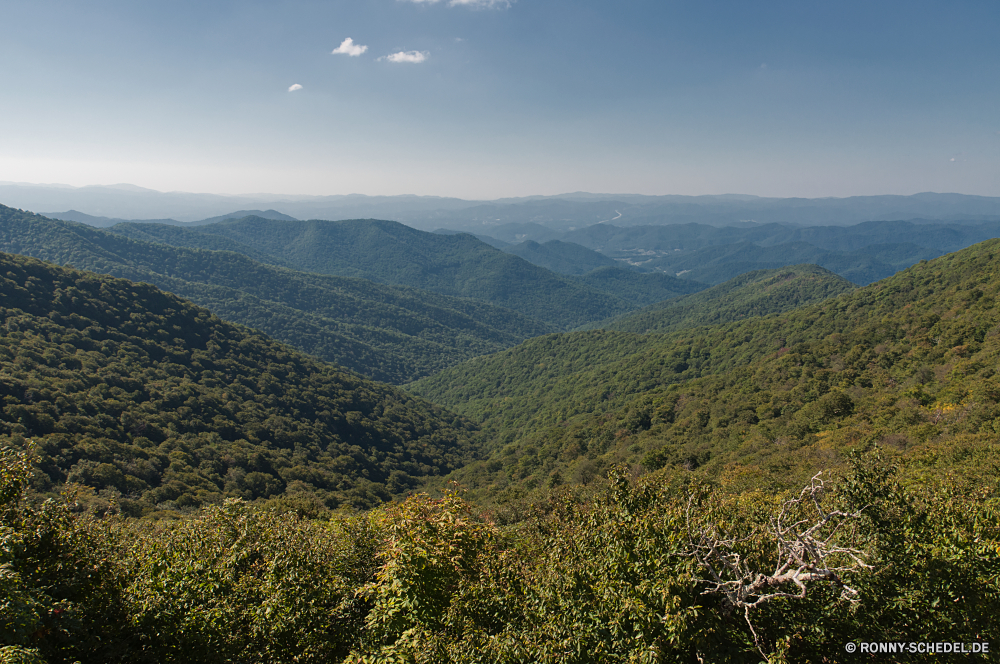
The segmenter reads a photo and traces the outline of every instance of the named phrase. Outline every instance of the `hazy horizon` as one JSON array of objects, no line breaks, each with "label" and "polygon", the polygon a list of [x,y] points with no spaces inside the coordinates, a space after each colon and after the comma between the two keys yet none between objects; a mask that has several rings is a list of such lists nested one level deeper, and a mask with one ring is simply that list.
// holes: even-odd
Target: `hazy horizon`
[{"label": "hazy horizon", "polygon": [[322,198],[327,197],[406,197],[452,199],[468,202],[491,202],[537,198],[552,198],[574,196],[612,197],[616,196],[657,198],[666,197],[685,197],[698,198],[721,197],[739,197],[769,199],[800,199],[809,200],[842,199],[884,196],[910,197],[924,194],[969,196],[989,198],[1000,198],[1000,193],[993,195],[954,191],[939,191],[927,190],[900,192],[883,192],[872,194],[850,193],[842,195],[816,196],[777,196],[741,191],[723,191],[694,194],[676,192],[652,193],[637,191],[595,191],[579,189],[541,193],[527,192],[514,195],[489,198],[474,198],[434,193],[421,193],[414,191],[374,194],[355,191],[332,193],[293,193],[274,191],[250,191],[170,190],[144,186],[128,182],[92,183],[77,185],[64,182],[35,182],[0,180],[0,186],[47,187],[76,190],[101,188],[161,194],[189,194],[238,198],[255,197]]},{"label": "hazy horizon", "polygon": [[1000,72],[1000,51],[994,46],[1000,11],[997,2],[846,2],[833,4],[656,2],[608,3],[591,0],[291,0],[285,3],[183,0],[167,5],[107,0],[85,3],[41,0],[0,6],[0,22],[11,28],[0,43],[0,84],[6,92],[0,129],[0,181],[131,184],[164,192],[279,192],[283,195],[432,195],[477,200],[584,191],[695,195],[743,192],[766,197],[842,197],[934,191],[1000,196],[1000,90],[992,83]]}]

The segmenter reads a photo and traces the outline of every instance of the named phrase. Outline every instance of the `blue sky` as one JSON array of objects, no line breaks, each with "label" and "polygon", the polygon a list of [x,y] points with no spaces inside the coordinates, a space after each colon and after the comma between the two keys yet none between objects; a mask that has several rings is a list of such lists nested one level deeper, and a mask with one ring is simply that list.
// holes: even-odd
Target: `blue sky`
[{"label": "blue sky", "polygon": [[[943,191],[1000,196],[1000,2],[599,2],[588,0],[478,0],[233,1],[36,1],[0,3],[0,180],[81,185],[127,182],[155,189],[225,193],[380,194],[412,193],[484,198],[579,191],[667,194],[744,193],[775,196],[836,196]],[[333,54],[349,37],[356,53]]]}]

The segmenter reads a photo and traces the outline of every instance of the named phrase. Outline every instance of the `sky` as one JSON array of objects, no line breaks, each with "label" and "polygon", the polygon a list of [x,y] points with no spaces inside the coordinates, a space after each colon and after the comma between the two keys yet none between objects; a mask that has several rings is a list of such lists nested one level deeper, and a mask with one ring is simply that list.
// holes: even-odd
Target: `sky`
[{"label": "sky", "polygon": [[422,194],[478,199],[584,191],[653,194],[745,194],[806,197],[947,192],[1000,196],[1000,3],[895,1],[773,2],[538,0],[197,0],[34,0],[0,4],[0,181],[85,185],[126,183],[164,191],[303,194]]}]

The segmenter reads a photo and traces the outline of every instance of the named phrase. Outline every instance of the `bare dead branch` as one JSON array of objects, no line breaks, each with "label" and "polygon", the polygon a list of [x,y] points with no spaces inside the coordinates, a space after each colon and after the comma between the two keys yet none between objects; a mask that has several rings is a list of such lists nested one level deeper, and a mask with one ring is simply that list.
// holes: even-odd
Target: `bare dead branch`
[{"label": "bare dead branch", "polygon": [[[750,538],[738,539],[721,535],[711,526],[694,528],[691,522],[692,498],[688,500],[687,513],[689,551],[708,578],[698,580],[706,586],[701,594],[722,596],[726,604],[733,609],[741,610],[760,649],[759,640],[750,618],[751,611],[770,601],[780,598],[806,598],[808,584],[825,581],[836,584],[841,590],[841,599],[852,602],[858,601],[858,592],[843,581],[842,575],[872,567],[865,562],[866,554],[862,550],[837,544],[837,536],[845,524],[860,517],[861,512],[826,511],[821,503],[825,487],[819,472],[797,497],[784,502],[770,523],[769,534],[774,540],[776,551],[775,570],[769,574],[753,570],[745,555],[738,548]],[[815,514],[802,516],[804,510]]]}]

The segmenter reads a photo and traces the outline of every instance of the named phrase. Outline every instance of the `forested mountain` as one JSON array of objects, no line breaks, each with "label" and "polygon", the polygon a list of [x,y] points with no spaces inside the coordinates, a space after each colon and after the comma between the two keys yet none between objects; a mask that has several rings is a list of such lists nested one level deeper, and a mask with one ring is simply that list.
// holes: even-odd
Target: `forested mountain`
[{"label": "forested mountain", "polygon": [[[511,245],[509,243],[490,236],[473,233],[468,233],[483,242],[495,248],[502,249]],[[437,229],[433,231],[435,234],[450,235],[454,235],[466,232],[446,229]]]},{"label": "forested mountain", "polygon": [[[50,218],[81,223],[100,228],[106,228],[116,224],[130,221],[132,220],[128,220],[89,215],[72,209],[65,212],[57,213],[44,213],[44,215]],[[144,222],[165,224],[172,225],[179,225],[182,223],[172,219],[156,219],[152,220],[143,220]]]},{"label": "forested mountain", "polygon": [[468,234],[446,235],[419,231],[395,222],[375,220],[289,222],[250,218],[185,229],[129,224],[114,227],[111,231],[124,235],[152,239],[178,246],[200,247],[222,239],[237,251],[250,251],[256,256],[271,256],[280,264],[315,273],[363,278],[379,282],[429,290],[450,296],[473,298],[510,309],[557,327],[566,329],[628,311],[635,308],[625,301],[534,265],[488,245]]},{"label": "forested mountain", "polygon": [[594,225],[563,234],[562,238],[608,255],[638,248],[654,252],[683,252],[732,243],[745,242],[767,247],[788,243],[802,242],[827,251],[850,252],[872,245],[884,245],[909,242],[925,248],[936,248],[948,253],[1000,235],[1000,221],[959,223],[936,220],[912,220],[908,221],[872,221],[849,226],[796,226],[773,223],[769,224],[747,223],[723,227],[700,224],[683,224],[668,226],[641,226],[621,227],[610,224]]},{"label": "forested mountain", "polygon": [[[254,261],[237,252],[195,250],[137,241],[80,225],[52,220],[0,206],[0,250],[29,255],[58,263],[154,284],[207,307],[224,319],[254,327],[320,358],[387,382],[402,383],[441,369],[460,360],[506,347],[532,336],[551,331],[556,328],[489,304],[357,279],[303,273]],[[252,250],[215,235],[195,235],[209,249]],[[162,225],[162,233],[184,230]]]},{"label": "forested mountain", "polygon": [[600,253],[576,244],[555,240],[548,241],[543,244],[531,240],[524,242],[504,247],[504,251],[519,256],[532,263],[558,273],[570,275],[581,275],[601,267],[618,265],[618,262]]},{"label": "forested mountain", "polygon": [[[493,399],[480,413],[508,445],[454,473],[474,490],[415,495],[359,514],[324,512],[323,505],[362,505],[464,462],[469,441],[464,423],[433,407],[303,357],[149,286],[48,266],[23,257],[0,257],[4,273],[0,356],[6,437],[0,445],[0,657],[29,664],[95,664],[112,661],[230,663],[488,662],[838,662],[852,646],[893,645],[873,658],[894,662],[923,661],[940,639],[981,654],[1000,613],[1000,375],[998,240],[907,269],[894,278],[780,315],[659,335],[609,332],[551,335],[481,362],[445,395],[473,388]],[[282,498],[252,503],[233,499],[170,519],[132,519],[118,513],[178,516],[173,509],[231,495],[266,496],[284,490]],[[65,477],[91,485],[41,503],[28,489]],[[370,475],[353,486],[324,487],[356,471]],[[21,438],[33,428],[45,431],[29,446]],[[490,500],[489,510],[468,501],[470,495]]]},{"label": "forested mountain", "polygon": [[815,265],[798,265],[779,269],[749,272],[724,283],[680,298],[654,304],[638,312],[587,327],[641,333],[663,333],[686,328],[732,322],[746,318],[778,313],[823,300],[853,289],[854,285],[833,273]]},{"label": "forested mountain", "polygon": [[776,268],[799,263],[818,264],[856,283],[865,284],[884,278],[919,261],[933,258],[1000,235],[1000,221],[951,221],[914,219],[910,221],[872,221],[849,226],[804,226],[784,224],[741,223],[722,227],[695,223],[660,225],[614,225],[621,222],[596,224],[561,232],[539,224],[501,225],[490,230],[502,238],[521,242],[504,249],[510,252],[522,252],[540,264],[555,259],[535,247],[538,242],[580,245],[644,271],[662,272],[705,283],[717,284],[749,271]]},{"label": "forested mountain", "polygon": [[661,257],[644,257],[631,261],[646,269],[660,270],[707,284],[718,284],[750,271],[779,268],[789,264],[808,263],[819,265],[853,282],[864,285],[889,276],[919,261],[940,256],[943,252],[937,249],[923,248],[908,242],[885,245],[871,245],[851,252],[840,252],[823,250],[804,242],[790,242],[769,246],[761,246],[748,241],[714,246],[683,253],[667,253]]},{"label": "forested mountain", "polygon": [[242,210],[205,219],[183,222],[172,219],[124,219],[90,215],[74,210],[69,210],[65,212],[44,212],[42,216],[65,221],[72,221],[100,228],[105,228],[123,223],[153,223],[176,226],[189,226],[209,224],[230,219],[237,219],[249,216],[255,216],[268,219],[295,220],[295,218],[281,213],[273,210]]},{"label": "forested mountain", "polygon": [[681,279],[669,274],[654,272],[641,272],[628,268],[616,266],[604,266],[575,278],[595,289],[610,293],[630,302],[635,306],[644,306],[696,292],[706,288],[706,285],[689,279]]},{"label": "forested mountain", "polygon": [[229,220],[241,219],[250,216],[266,219],[288,221],[296,221],[296,218],[277,211],[269,208],[269,210],[241,210],[200,220],[191,222],[191,225],[205,225],[219,222]]},{"label": "forested mountain", "polygon": [[149,285],[55,266],[35,259],[0,254],[3,283],[0,293],[0,389],[4,400],[0,434],[34,440],[37,490],[45,492],[69,480],[100,490],[105,498],[119,497],[123,509],[134,515],[219,502],[226,495],[254,499],[290,493],[332,507],[339,505],[368,506],[416,486],[423,477],[452,471],[470,459],[469,427],[456,417],[396,389],[317,361],[257,333],[227,323],[203,309]]},{"label": "forested mountain", "polygon": [[413,392],[454,408],[481,423],[493,447],[491,459],[462,470],[459,476],[492,496],[505,487],[541,486],[551,481],[589,479],[613,461],[623,460],[653,468],[674,464],[718,474],[736,465],[751,468],[766,482],[798,481],[821,465],[838,465],[848,447],[877,442],[902,454],[925,455],[935,470],[961,462],[970,474],[977,474],[977,464],[995,454],[1000,421],[1000,389],[995,372],[1000,357],[999,310],[1000,278],[992,268],[1000,252],[1000,241],[993,240],[913,267],[889,279],[818,303],[767,317],[658,335],[603,331],[545,336],[492,356],[474,359],[412,385]]}]

